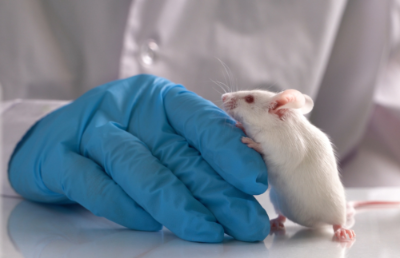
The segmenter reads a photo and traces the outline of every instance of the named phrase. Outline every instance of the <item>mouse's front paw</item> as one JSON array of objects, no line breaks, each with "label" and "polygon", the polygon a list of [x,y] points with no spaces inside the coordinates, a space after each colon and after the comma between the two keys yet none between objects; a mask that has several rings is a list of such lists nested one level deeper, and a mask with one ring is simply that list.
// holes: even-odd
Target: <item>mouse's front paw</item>
[{"label": "mouse's front paw", "polygon": [[247,137],[242,137],[242,143],[248,144],[247,145],[248,147],[253,149],[260,153],[261,154],[263,154],[262,148],[261,144],[254,142],[251,138]]}]

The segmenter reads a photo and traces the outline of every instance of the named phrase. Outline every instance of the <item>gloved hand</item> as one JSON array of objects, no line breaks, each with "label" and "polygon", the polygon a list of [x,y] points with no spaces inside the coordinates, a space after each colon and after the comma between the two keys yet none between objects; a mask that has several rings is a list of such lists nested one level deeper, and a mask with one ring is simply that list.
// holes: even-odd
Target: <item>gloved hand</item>
[{"label": "gloved hand", "polygon": [[252,195],[263,193],[267,188],[267,170],[260,155],[242,143],[240,139],[244,134],[226,114],[213,104],[180,86],[158,77],[147,75],[140,75],[100,86],[89,91],[75,101],[49,114],[34,125],[26,134],[17,146],[9,164],[9,177],[11,184],[18,193],[30,200],[58,204],[77,202],[98,216],[102,216],[131,229],[150,231],[160,230],[163,225],[183,239],[202,242],[219,242],[223,240],[224,232],[239,240],[248,241],[261,241],[269,234],[269,219],[265,211]]}]

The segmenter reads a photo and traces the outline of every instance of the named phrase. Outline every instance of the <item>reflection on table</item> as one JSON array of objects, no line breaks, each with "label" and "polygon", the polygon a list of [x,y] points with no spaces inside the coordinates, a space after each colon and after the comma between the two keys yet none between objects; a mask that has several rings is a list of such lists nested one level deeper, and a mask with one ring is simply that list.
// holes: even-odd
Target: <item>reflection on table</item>
[{"label": "reflection on table", "polygon": [[[364,210],[356,214],[354,229],[357,234],[357,240],[350,248],[332,241],[333,232],[331,228],[316,230],[310,230],[292,223],[287,223],[285,232],[280,234],[271,234],[263,242],[255,243],[248,243],[237,241],[226,235],[224,242],[220,244],[193,243],[179,239],[166,229],[159,232],[144,232],[129,230],[103,218],[97,217],[78,205],[61,206],[38,204],[23,200],[19,200],[1,197],[3,204],[2,215],[8,218],[1,221],[6,224],[1,233],[4,238],[8,238],[17,252],[12,257],[157,257],[167,258],[172,257],[308,257],[387,257],[400,254],[399,240],[400,236],[400,208],[392,208]],[[387,189],[367,190],[347,190],[348,197],[352,200],[379,199],[400,199],[400,189]],[[272,218],[275,215],[267,196],[257,197]],[[0,255],[7,255],[4,250],[11,250],[6,246],[0,250]],[[17,205],[6,205],[11,202]]]}]

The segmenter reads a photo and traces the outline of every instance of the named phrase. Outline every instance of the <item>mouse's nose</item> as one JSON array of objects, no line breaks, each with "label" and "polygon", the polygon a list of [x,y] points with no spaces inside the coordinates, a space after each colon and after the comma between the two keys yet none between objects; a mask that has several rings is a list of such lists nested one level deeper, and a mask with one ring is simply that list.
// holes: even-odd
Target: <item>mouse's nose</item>
[{"label": "mouse's nose", "polygon": [[222,101],[225,102],[227,100],[228,96],[227,94],[223,94],[222,97]]}]

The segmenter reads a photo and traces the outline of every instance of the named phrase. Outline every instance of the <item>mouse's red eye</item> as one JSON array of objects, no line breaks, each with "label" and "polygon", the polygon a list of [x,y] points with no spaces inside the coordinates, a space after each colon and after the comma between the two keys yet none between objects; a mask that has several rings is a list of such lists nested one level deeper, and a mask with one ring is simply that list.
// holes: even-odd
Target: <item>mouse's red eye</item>
[{"label": "mouse's red eye", "polygon": [[245,101],[248,103],[253,103],[254,101],[254,97],[251,95],[249,95],[245,97]]}]

